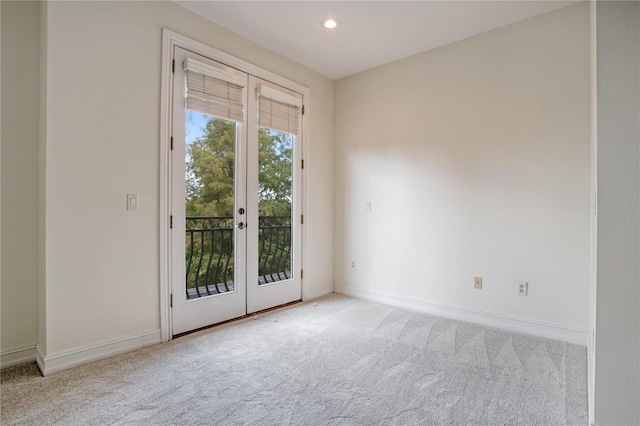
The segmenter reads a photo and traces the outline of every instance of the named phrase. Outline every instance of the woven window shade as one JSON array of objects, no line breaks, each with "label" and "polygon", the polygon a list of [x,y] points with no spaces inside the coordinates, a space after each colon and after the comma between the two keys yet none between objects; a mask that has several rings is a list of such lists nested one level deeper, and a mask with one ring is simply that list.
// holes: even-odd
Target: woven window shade
[{"label": "woven window shade", "polygon": [[215,68],[188,58],[184,64],[187,90],[186,97],[187,109],[199,113],[223,119],[239,122],[244,122],[243,85],[239,84],[237,77]]},{"label": "woven window shade", "polygon": [[259,87],[259,127],[295,135],[298,135],[300,131],[302,100],[295,97],[276,90],[266,86]]}]

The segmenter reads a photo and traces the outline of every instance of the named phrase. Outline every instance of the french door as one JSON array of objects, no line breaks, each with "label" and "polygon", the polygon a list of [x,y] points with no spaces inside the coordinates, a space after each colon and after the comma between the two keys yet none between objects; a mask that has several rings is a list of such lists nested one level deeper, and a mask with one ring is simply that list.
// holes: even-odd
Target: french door
[{"label": "french door", "polygon": [[293,301],[301,299],[300,249],[301,245],[300,216],[301,113],[302,95],[181,48],[174,47],[174,63],[172,105],[171,211],[172,225],[170,234],[171,246],[172,335],[178,334]]}]

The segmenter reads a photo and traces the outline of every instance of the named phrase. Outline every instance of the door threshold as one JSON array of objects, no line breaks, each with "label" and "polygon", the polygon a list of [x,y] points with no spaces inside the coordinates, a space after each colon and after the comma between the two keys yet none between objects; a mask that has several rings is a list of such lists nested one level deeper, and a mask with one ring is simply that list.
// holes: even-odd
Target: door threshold
[{"label": "door threshold", "polygon": [[292,306],[296,304],[302,303],[302,299],[294,301],[273,307],[249,314],[248,314],[235,318],[199,328],[181,333],[172,336],[172,339],[174,339],[205,330],[214,328],[243,320],[249,318],[253,317],[269,312],[286,308]]}]

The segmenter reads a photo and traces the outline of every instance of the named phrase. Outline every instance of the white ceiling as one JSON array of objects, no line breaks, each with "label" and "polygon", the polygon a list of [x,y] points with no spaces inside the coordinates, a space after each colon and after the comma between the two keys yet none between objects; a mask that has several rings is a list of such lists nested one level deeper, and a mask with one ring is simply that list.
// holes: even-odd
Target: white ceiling
[{"label": "white ceiling", "polygon": [[[177,1],[183,6],[292,60],[302,64],[332,79],[337,79],[456,41],[575,3],[576,1],[449,1]],[[336,17],[341,25],[335,30],[326,30],[321,23],[326,17]]]}]

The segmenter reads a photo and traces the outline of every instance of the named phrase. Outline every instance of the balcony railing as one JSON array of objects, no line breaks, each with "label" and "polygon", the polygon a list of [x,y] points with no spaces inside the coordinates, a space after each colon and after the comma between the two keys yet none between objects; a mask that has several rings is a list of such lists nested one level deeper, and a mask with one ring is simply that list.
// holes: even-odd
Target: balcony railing
[{"label": "balcony railing", "polygon": [[[235,290],[234,275],[234,230],[233,217],[186,217],[186,293],[188,299],[223,293]],[[291,278],[291,218],[283,216],[259,216],[258,241],[259,285],[275,282]]]}]

